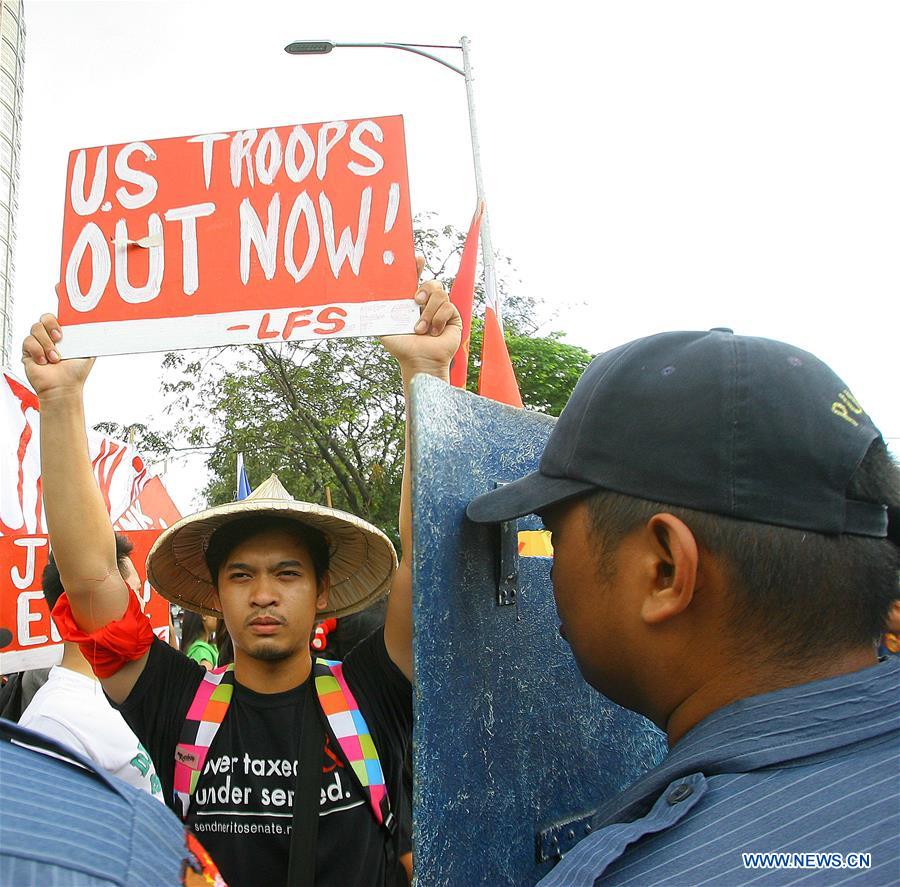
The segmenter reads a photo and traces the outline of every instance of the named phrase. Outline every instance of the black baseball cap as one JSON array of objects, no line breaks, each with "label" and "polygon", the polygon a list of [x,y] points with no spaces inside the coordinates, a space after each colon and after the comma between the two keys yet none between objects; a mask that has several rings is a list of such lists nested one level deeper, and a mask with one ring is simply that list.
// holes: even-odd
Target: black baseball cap
[{"label": "black baseball cap", "polygon": [[847,484],[879,432],[842,380],[815,355],[779,341],[734,335],[728,328],[703,332],[667,332],[635,340],[596,357],[579,380],[546,445],[537,471],[472,500],[466,509],[469,519],[482,523],[506,521],[598,489],[746,520],[830,534],[854,534],[877,537],[898,536],[897,519],[889,530],[889,507],[846,498]]}]

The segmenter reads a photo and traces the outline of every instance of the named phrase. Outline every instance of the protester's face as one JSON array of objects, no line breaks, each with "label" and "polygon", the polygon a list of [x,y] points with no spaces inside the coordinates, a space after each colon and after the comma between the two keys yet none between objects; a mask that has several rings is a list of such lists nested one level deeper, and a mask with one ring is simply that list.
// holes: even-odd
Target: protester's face
[{"label": "protester's face", "polygon": [[634,637],[635,615],[629,591],[629,563],[614,552],[608,569],[600,569],[600,544],[592,527],[587,507],[583,500],[573,500],[548,509],[541,515],[546,528],[552,532],[554,559],[551,574],[561,633],[571,647],[580,670],[586,681],[613,700],[626,705],[632,700],[628,688],[628,663],[634,652],[630,638]]},{"label": "protester's face", "polygon": [[226,625],[236,648],[257,659],[273,661],[285,659],[299,652],[308,650],[317,610],[327,606],[327,581],[317,583],[313,562],[307,547],[285,530],[269,530],[248,538],[236,546],[224,560],[218,574],[218,597]]}]

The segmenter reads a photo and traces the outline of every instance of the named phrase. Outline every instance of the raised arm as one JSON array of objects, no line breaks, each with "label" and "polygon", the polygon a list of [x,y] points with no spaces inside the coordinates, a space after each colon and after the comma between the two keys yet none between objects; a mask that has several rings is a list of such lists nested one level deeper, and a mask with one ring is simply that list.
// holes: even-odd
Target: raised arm
[{"label": "raised arm", "polygon": [[[23,342],[23,362],[27,378],[40,399],[41,461],[43,500],[51,545],[75,620],[83,631],[92,632],[123,616],[128,605],[130,592],[118,569],[114,532],[100,491],[93,474],[88,449],[83,402],[83,388],[94,359],[61,360],[63,333],[55,316],[45,313]],[[103,680],[104,690],[117,702],[125,700],[147,661],[145,656],[124,666],[115,674]]]},{"label": "raised arm", "polygon": [[[412,679],[412,536],[409,413],[409,389],[412,378],[419,373],[429,374],[449,382],[449,366],[461,342],[461,322],[460,315],[439,283],[431,280],[420,286],[416,299],[422,307],[422,314],[414,334],[382,337],[381,342],[399,362],[407,408],[406,447],[399,516],[399,525],[402,554],[398,571],[392,585],[385,625],[385,642],[388,653],[392,660],[408,678]],[[419,260],[420,275],[423,262]]]}]

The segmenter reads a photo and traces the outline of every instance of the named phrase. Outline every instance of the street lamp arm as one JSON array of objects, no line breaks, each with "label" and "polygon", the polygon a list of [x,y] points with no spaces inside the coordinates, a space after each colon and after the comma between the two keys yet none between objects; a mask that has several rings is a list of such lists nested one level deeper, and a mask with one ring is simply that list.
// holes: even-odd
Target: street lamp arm
[{"label": "street lamp arm", "polygon": [[[436,55],[426,51],[414,45],[399,43],[335,43],[334,47],[377,48],[392,48],[410,52],[425,57],[446,67],[465,78],[464,70],[450,63]],[[445,48],[462,48],[455,46],[449,46]]]}]

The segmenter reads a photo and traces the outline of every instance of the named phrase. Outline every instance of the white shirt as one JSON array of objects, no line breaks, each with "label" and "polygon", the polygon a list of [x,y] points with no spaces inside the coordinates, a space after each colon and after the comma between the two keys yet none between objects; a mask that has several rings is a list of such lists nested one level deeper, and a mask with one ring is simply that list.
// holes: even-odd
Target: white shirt
[{"label": "white shirt", "polygon": [[107,772],[163,801],[161,785],[149,755],[122,717],[109,703],[98,681],[61,666],[55,666],[50,671],[47,682],[37,691],[19,721],[21,725],[53,738],[90,759]]}]

